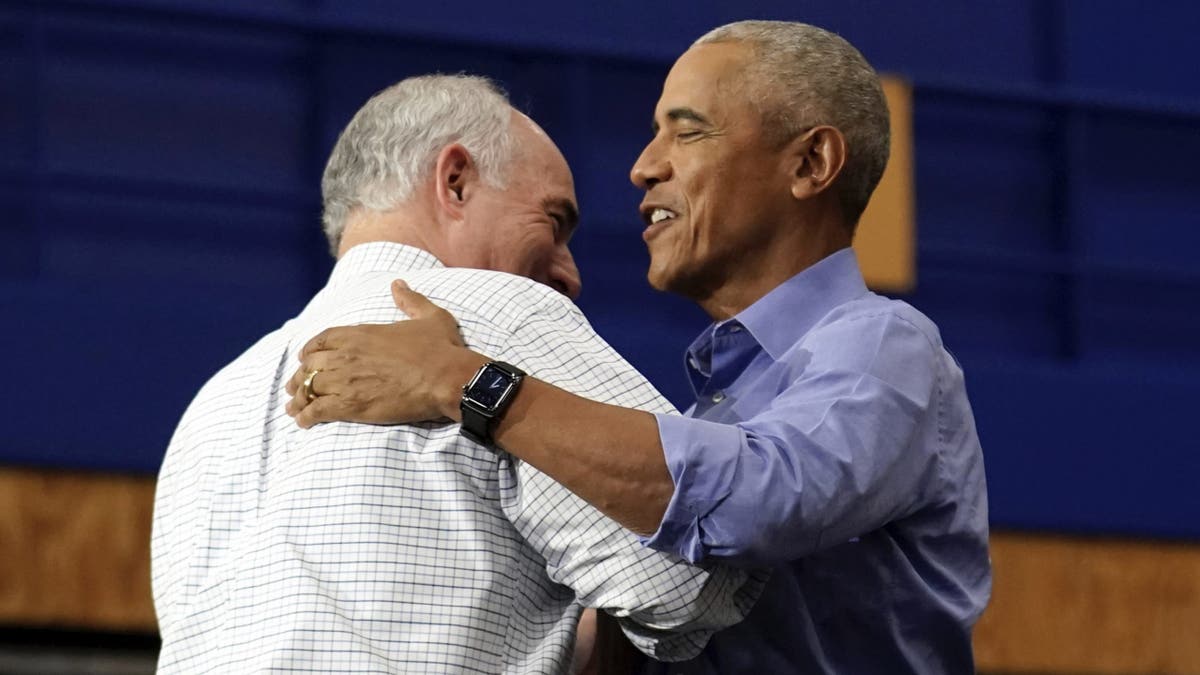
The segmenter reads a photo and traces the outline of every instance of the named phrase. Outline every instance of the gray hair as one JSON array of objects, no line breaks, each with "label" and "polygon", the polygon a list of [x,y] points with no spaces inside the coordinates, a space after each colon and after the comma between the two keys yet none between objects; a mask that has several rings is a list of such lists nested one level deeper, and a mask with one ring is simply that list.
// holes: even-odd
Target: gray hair
[{"label": "gray hair", "polygon": [[349,212],[359,207],[376,211],[388,210],[408,199],[419,182],[432,170],[440,149],[454,142],[462,144],[472,156],[484,182],[503,188],[502,170],[512,157],[511,107],[503,90],[485,77],[459,75],[427,75],[406,79],[376,94],[359,110],[337,140],[324,171],[321,185],[323,200],[323,228],[336,257]]},{"label": "gray hair", "polygon": [[888,109],[878,75],[856,48],[836,34],[807,24],[778,21],[740,21],[716,28],[698,39],[693,45],[726,42],[744,42],[752,47],[755,57],[748,77],[742,80],[752,103],[762,112],[768,133],[784,142],[814,125],[828,124],[839,129],[847,141],[848,157],[841,175],[834,186],[847,224],[853,230],[882,175],[889,156],[890,130]]}]

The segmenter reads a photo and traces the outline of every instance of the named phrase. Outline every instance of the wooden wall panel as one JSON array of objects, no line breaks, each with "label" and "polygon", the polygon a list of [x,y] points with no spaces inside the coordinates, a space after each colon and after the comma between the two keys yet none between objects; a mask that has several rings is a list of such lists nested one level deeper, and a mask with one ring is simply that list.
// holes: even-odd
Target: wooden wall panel
[{"label": "wooden wall panel", "polygon": [[149,540],[154,486],[153,479],[49,471],[0,470],[0,624],[36,627],[57,627],[127,631],[156,631],[149,581]]},{"label": "wooden wall panel", "polygon": [[861,219],[856,234],[854,244],[866,282],[873,289],[888,292],[908,292],[916,285],[916,242],[913,147],[912,89],[908,83],[897,78],[884,76],[882,80],[891,115],[891,155],[883,177]]},{"label": "wooden wall panel", "polygon": [[[995,580],[992,602],[975,632],[976,659],[982,672],[1200,675],[1200,545],[1002,533],[991,538]],[[63,627],[117,631],[154,631],[156,627],[150,593],[148,547],[153,496],[153,479],[62,472],[0,469],[0,624],[36,627]]]},{"label": "wooden wall panel", "polygon": [[1191,675],[1200,674],[1200,546],[1180,544],[1008,534],[994,534],[991,541],[994,570],[993,601],[975,631],[976,660],[982,670],[1010,672],[1120,674],[1149,673]]}]

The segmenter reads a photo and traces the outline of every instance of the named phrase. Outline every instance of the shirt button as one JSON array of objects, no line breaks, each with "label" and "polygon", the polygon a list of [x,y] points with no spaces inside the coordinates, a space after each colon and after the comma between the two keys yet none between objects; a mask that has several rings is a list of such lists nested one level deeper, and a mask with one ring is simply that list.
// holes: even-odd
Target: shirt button
[{"label": "shirt button", "polygon": [[713,403],[719,403],[725,399],[725,394],[721,391],[717,391],[712,395],[711,399]]},{"label": "shirt button", "polygon": [[741,331],[743,326],[735,324],[730,326],[729,331],[729,332],[733,333],[737,333]]}]

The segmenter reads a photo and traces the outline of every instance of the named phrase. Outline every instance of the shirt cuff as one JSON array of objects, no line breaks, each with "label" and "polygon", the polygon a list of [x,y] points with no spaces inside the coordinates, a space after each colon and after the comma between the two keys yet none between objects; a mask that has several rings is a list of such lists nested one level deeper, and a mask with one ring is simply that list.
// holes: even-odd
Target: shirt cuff
[{"label": "shirt cuff", "polygon": [[656,418],[665,458],[675,489],[658,530],[649,537],[639,537],[643,544],[656,550],[677,554],[693,564],[708,556],[708,546],[704,541],[703,520],[730,493],[743,443],[743,434],[737,426],[673,415],[657,414]]}]

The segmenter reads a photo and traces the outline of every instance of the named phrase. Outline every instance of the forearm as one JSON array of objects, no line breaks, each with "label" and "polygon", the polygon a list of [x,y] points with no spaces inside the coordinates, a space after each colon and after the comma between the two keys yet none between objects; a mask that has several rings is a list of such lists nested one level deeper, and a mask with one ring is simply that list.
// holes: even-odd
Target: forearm
[{"label": "forearm", "polygon": [[[674,490],[674,485],[665,461],[655,417],[649,413],[596,402],[575,395],[529,376],[504,417],[493,432],[497,445],[551,477],[625,527],[639,534],[650,534],[657,530]],[[451,383],[465,383],[488,358],[461,348],[453,359],[453,374],[444,381]],[[440,396],[443,415],[461,422],[461,413],[458,406],[462,390],[449,385]]]}]

